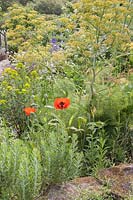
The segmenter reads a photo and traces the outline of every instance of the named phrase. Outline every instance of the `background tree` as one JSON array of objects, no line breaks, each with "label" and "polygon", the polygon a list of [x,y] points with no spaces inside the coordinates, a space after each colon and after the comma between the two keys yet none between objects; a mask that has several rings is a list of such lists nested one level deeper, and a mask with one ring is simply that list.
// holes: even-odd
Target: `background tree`
[{"label": "background tree", "polygon": [[25,6],[28,2],[32,2],[32,0],[5,0],[7,1],[3,0],[0,0],[0,6],[2,10],[3,11],[7,11],[7,8],[10,6],[14,3],[19,3]]},{"label": "background tree", "polygon": [[9,6],[11,6],[11,4],[15,1],[13,0],[5,0],[7,1],[3,0],[0,0],[0,6],[2,10],[2,11],[6,11]]},{"label": "background tree", "polygon": [[42,14],[50,14],[61,15],[62,13],[62,7],[63,3],[60,2],[55,0],[49,1],[45,0],[41,0],[36,2],[34,7],[35,9],[36,10]]},{"label": "background tree", "polygon": [[32,2],[34,1],[32,0],[17,0],[19,3],[25,6],[27,3]]}]

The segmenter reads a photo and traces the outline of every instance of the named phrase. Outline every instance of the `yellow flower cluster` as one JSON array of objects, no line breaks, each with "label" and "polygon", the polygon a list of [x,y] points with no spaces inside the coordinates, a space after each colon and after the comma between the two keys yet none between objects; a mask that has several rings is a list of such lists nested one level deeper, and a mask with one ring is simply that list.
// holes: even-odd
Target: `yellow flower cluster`
[{"label": "yellow flower cluster", "polygon": [[6,68],[3,72],[3,75],[7,75],[14,79],[14,78],[18,76],[18,72],[14,69],[10,68]]},{"label": "yellow flower cluster", "polygon": [[133,50],[133,42],[131,42],[130,45],[129,45],[131,50]]},{"label": "yellow flower cluster", "polygon": [[52,61],[53,59],[53,63],[54,61],[59,63],[63,62],[61,63],[65,62],[66,58],[64,52],[62,51],[57,51],[59,52],[54,52],[53,54]]},{"label": "yellow flower cluster", "polygon": [[33,81],[33,79],[37,78],[38,74],[36,70],[34,70],[29,74],[28,75],[25,67],[22,63],[18,63],[16,67],[16,70],[11,68],[6,68],[3,73],[3,79],[2,84],[3,94],[7,96],[8,93],[11,92],[14,94],[12,95],[19,94],[29,94],[31,93],[31,89],[32,85],[31,84]]},{"label": "yellow flower cluster", "polygon": [[0,106],[2,104],[6,104],[7,101],[3,99],[0,100]]},{"label": "yellow flower cluster", "polygon": [[130,31],[128,25],[128,19],[130,22],[131,14],[131,8],[130,3],[126,0],[105,0],[107,1],[99,0],[81,0],[80,3],[75,3],[73,7],[75,9],[74,11],[73,18],[72,18],[75,22],[77,18],[78,23],[79,27],[77,32],[76,30],[71,36],[70,34],[70,38],[67,43],[68,48],[68,52],[67,55],[70,55],[70,51],[73,54],[78,52],[79,50],[80,55],[85,56],[92,54],[91,55],[95,52],[100,52],[100,49],[107,49],[115,47],[117,49],[119,49],[119,51],[124,52],[128,50],[126,49],[132,48],[132,44],[130,48],[129,46],[130,42]]},{"label": "yellow flower cluster", "polygon": [[34,70],[31,72],[31,76],[34,78],[38,77],[38,74],[36,70]]}]

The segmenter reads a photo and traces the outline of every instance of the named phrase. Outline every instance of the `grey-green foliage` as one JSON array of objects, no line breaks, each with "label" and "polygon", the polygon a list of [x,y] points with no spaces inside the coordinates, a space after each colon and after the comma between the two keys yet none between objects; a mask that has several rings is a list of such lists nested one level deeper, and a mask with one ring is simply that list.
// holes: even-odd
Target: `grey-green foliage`
[{"label": "grey-green foliage", "polygon": [[106,134],[103,128],[104,124],[105,123],[99,122],[92,122],[88,124],[88,132],[86,138],[86,143],[84,151],[85,153],[85,161],[86,171],[88,175],[91,172],[95,174],[101,169],[107,167],[110,163],[109,159],[107,159],[107,156],[108,148],[106,145],[107,140],[106,138]]},{"label": "grey-green foliage", "polygon": [[43,139],[42,137],[39,144],[41,155],[42,167],[43,165],[42,172],[43,181],[44,186],[41,187],[44,187],[46,183],[47,185],[53,184],[60,183],[74,178],[75,177],[79,176],[81,172],[81,164],[83,156],[83,154],[78,152],[78,144],[77,135],[73,134],[70,138],[68,134],[65,130],[61,130],[60,126],[57,132],[57,130],[50,131],[50,132],[45,134]]},{"label": "grey-green foliage", "polygon": [[80,176],[81,172],[82,164],[83,154],[79,152],[78,147],[78,139],[76,134],[69,135],[67,131],[63,120],[53,114],[53,119],[47,122],[47,123],[43,129],[37,132],[33,129],[31,135],[32,138],[36,144],[37,148],[40,149],[41,158],[42,170],[42,188],[44,188],[46,184],[47,185],[59,183],[64,182],[78,176]]},{"label": "grey-green foliage", "polygon": [[41,166],[37,156],[38,154],[38,152],[33,150],[33,151],[30,155],[29,150],[23,155],[21,155],[21,159],[22,159],[19,167],[17,184],[16,187],[17,187],[18,199],[27,200],[27,199],[31,200],[37,195],[40,188],[41,182]]},{"label": "grey-green foliage", "polygon": [[1,142],[0,149],[0,199],[2,200],[6,200],[12,198],[13,198],[17,200],[32,200],[34,196],[36,196],[38,193],[41,174],[41,166],[38,159],[38,155],[34,149],[31,151],[27,144],[22,141],[18,139],[12,140],[8,137],[8,134],[5,134],[4,128],[1,132],[0,138]]}]

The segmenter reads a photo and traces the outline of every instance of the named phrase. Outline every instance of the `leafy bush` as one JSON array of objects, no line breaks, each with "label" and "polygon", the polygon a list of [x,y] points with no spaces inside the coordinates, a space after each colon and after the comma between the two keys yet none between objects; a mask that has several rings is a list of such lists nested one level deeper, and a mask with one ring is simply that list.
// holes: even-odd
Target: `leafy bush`
[{"label": "leafy bush", "polygon": [[109,148],[106,143],[107,143],[107,137],[103,128],[104,124],[105,123],[99,122],[90,122],[88,125],[88,132],[86,135],[86,143],[84,148],[85,156],[85,163],[86,171],[88,174],[93,173],[96,175],[96,174],[99,170],[104,168],[110,166],[110,161],[107,156],[108,148]]},{"label": "leafy bush", "polygon": [[33,1],[34,0],[18,0],[19,3],[25,6],[26,4]]}]

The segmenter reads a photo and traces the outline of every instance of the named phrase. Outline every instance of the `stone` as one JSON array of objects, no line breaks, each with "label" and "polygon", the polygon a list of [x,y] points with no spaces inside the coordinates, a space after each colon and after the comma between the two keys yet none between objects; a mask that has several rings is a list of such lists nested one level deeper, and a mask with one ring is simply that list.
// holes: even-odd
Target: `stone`
[{"label": "stone", "polygon": [[51,185],[42,197],[41,197],[37,200],[81,200],[98,199],[102,199],[100,198],[92,198],[100,196],[104,199],[120,200],[124,200],[128,198],[129,196],[132,197],[133,193],[133,164],[122,164],[117,166],[116,166],[105,169],[99,171],[98,174],[97,178],[91,177],[93,176],[84,177],[80,177],[66,183],[58,185]]},{"label": "stone", "polygon": [[103,191],[103,187],[100,182],[100,181],[93,177],[80,177],[82,178],[77,178],[67,183],[60,185],[52,186],[49,191],[47,196],[48,200],[80,200],[81,196],[84,196],[84,194],[88,196],[89,196],[95,193],[100,195],[101,194],[102,196]]},{"label": "stone", "polygon": [[0,61],[0,75],[1,75],[4,69],[8,67],[11,67],[11,64],[9,60],[7,59],[5,60]]},{"label": "stone", "polygon": [[114,194],[124,198],[129,196],[133,196],[133,164],[123,164],[116,166],[106,169],[99,171],[98,176],[99,180],[102,181],[103,184],[107,184],[111,189],[111,192]]}]

